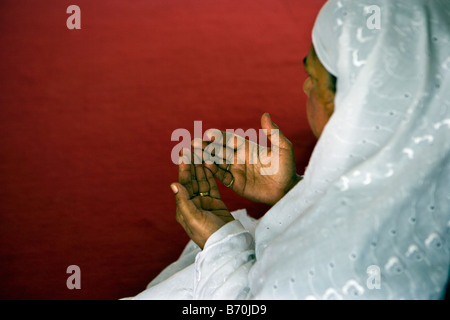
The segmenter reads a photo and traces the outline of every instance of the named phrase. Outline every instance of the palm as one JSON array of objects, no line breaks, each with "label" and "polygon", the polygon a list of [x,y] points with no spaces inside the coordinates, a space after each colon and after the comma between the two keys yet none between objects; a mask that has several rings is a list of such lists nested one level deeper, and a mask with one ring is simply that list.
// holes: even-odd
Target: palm
[{"label": "palm", "polygon": [[197,164],[192,164],[192,159],[186,159],[185,157],[187,163],[181,163],[179,166],[179,183],[184,186],[189,194],[190,199],[197,210],[207,216],[211,213],[226,222],[233,220],[232,216],[224,203],[221,199],[218,188],[212,173],[201,165]]},{"label": "palm", "polygon": [[[235,192],[251,200],[270,204],[274,204],[286,194],[301,178],[296,172],[295,159],[292,145],[277,129],[274,134],[271,130],[268,136],[272,143],[272,148],[264,147],[238,136],[223,132],[221,133],[222,141],[202,142],[203,155],[212,154],[215,162],[209,161],[204,165],[209,168],[215,177],[226,185],[231,186]],[[268,120],[263,118],[263,122]],[[225,164],[230,162],[232,165]]]},{"label": "palm", "polygon": [[[221,199],[217,199],[210,196],[195,196],[191,199],[197,209],[206,216],[213,215],[219,218],[225,222],[228,222],[234,220],[230,213]],[[210,218],[215,219],[214,216]]]},{"label": "palm", "polygon": [[[229,169],[235,180],[233,191],[251,200],[271,204],[276,203],[291,187],[293,177],[296,175],[294,154],[292,149],[279,148],[275,153],[270,149],[254,145],[247,140],[248,150],[258,155],[256,164],[248,161],[244,164],[238,165],[234,165]],[[277,161],[276,165],[269,166],[264,164],[271,162]]]}]

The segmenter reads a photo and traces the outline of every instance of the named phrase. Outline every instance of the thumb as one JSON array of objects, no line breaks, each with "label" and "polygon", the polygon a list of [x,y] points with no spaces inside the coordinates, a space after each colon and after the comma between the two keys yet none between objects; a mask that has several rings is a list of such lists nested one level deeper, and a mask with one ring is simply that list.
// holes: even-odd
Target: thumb
[{"label": "thumb", "polygon": [[175,196],[176,200],[177,207],[181,210],[181,213],[185,216],[190,216],[194,215],[197,211],[197,209],[193,202],[190,199],[189,193],[186,188],[182,185],[178,183],[172,183],[170,186]]},{"label": "thumb", "polygon": [[289,148],[291,147],[291,143],[284,135],[279,129],[279,128],[272,120],[269,114],[268,113],[264,113],[261,118],[261,127],[267,131],[266,135],[273,145],[277,146],[281,148]]}]

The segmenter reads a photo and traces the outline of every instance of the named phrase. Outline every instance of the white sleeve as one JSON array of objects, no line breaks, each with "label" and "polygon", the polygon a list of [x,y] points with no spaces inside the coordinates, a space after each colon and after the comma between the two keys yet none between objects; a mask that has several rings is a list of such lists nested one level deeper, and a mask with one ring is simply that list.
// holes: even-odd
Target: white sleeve
[{"label": "white sleeve", "polygon": [[203,250],[196,256],[195,263],[194,299],[246,299],[249,295],[249,289],[248,274],[255,261],[255,248],[254,239],[252,233],[244,227],[239,220],[234,220],[226,224],[212,235],[207,241]]}]

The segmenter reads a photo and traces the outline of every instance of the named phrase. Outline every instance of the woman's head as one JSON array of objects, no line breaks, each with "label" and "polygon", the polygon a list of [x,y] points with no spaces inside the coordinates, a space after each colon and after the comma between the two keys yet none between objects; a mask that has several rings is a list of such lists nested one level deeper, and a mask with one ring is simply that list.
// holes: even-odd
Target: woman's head
[{"label": "woman's head", "polygon": [[327,71],[318,58],[316,54],[313,45],[308,54],[303,61],[305,70],[309,77],[304,81],[303,89],[308,98],[307,103],[307,113],[308,121],[313,132],[316,137],[320,136],[326,124],[334,111],[334,102],[336,87],[336,78]]}]

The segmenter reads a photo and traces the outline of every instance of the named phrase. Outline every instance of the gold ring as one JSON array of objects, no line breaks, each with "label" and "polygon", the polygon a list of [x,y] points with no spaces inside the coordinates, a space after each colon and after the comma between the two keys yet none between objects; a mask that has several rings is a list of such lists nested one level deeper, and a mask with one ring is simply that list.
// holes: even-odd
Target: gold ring
[{"label": "gold ring", "polygon": [[231,188],[233,185],[235,181],[235,180],[233,176],[231,182],[227,185],[225,185],[226,187]]},{"label": "gold ring", "polygon": [[211,194],[208,192],[201,192],[200,191],[199,196],[203,197],[204,196],[208,196]]}]

